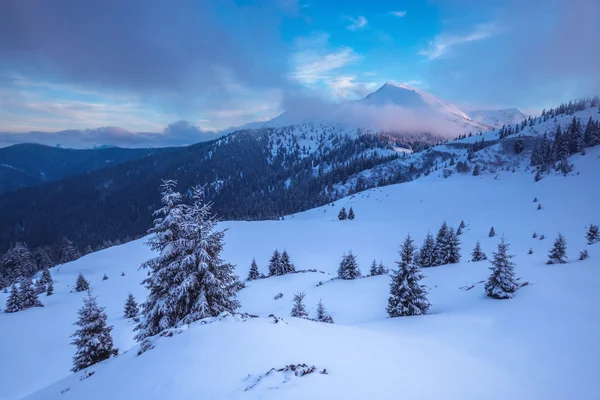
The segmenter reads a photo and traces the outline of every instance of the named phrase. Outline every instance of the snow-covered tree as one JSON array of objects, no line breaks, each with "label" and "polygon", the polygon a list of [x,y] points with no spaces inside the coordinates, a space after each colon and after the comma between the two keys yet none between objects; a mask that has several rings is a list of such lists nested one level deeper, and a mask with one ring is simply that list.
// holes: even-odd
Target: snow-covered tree
[{"label": "snow-covered tree", "polygon": [[16,284],[12,284],[11,291],[9,296],[8,296],[5,308],[5,312],[10,313],[18,312],[22,309],[21,307],[21,303],[18,290]]},{"label": "snow-covered tree", "polygon": [[491,237],[495,237],[496,235],[496,233],[494,228],[493,225],[490,229],[488,236]]},{"label": "snow-covered tree", "polygon": [[472,175],[475,176],[479,176],[481,172],[480,173],[480,168],[479,164],[475,164],[475,167],[474,167]]},{"label": "snow-covered tree", "polygon": [[269,262],[269,276],[276,276],[281,275],[281,255],[277,249],[276,249],[273,254]]},{"label": "snow-covered tree", "polygon": [[249,281],[256,280],[260,278],[260,274],[258,270],[257,264],[255,260],[256,259],[253,259],[251,264],[251,268],[250,268],[247,280]]},{"label": "snow-covered tree", "polygon": [[295,272],[295,268],[286,250],[284,250],[282,254],[281,252],[280,265],[281,271],[281,275],[287,274]]},{"label": "snow-covered tree", "polygon": [[107,325],[107,316],[103,308],[98,305],[96,297],[92,295],[91,291],[88,291],[87,297],[83,299],[84,305],[78,310],[79,320],[73,324],[79,327],[72,336],[73,340],[71,344],[76,346],[77,350],[73,360],[73,366],[72,371],[76,372],[109,358],[117,353],[117,349],[113,348],[113,340],[111,334],[112,326]]},{"label": "snow-covered tree", "polygon": [[25,278],[21,280],[19,288],[19,293],[20,309],[23,310],[32,307],[43,307],[43,304],[39,301],[38,296],[35,291],[31,278]]},{"label": "snow-covered tree", "polygon": [[138,310],[138,305],[132,293],[129,293],[124,307],[124,314],[125,318],[133,318],[137,316],[139,309]]},{"label": "snow-covered tree", "polygon": [[374,259],[371,265],[369,274],[372,276],[380,275],[378,273],[378,268],[376,260]]},{"label": "snow-covered tree", "polygon": [[388,267],[387,269],[381,261],[380,262],[378,266],[378,275],[384,275],[388,273]]},{"label": "snow-covered tree", "polygon": [[52,282],[53,280],[50,273],[49,269],[45,268],[47,269],[43,269],[40,279],[45,286]]},{"label": "snow-covered tree", "polygon": [[109,279],[107,275],[105,274],[104,273],[103,280],[108,280]]},{"label": "snow-covered tree", "polygon": [[320,299],[318,305],[317,304],[316,316],[316,320],[320,322],[329,323],[334,323],[333,318],[327,313],[324,305],[323,304],[322,299]]},{"label": "snow-covered tree", "polygon": [[34,285],[34,292],[38,295],[45,292],[46,290],[46,286],[41,279],[37,279]]},{"label": "snow-covered tree", "polygon": [[10,248],[2,258],[2,262],[1,263],[5,272],[8,276],[10,282],[16,282],[22,277],[27,277],[31,276],[37,272],[37,264],[33,256],[29,250],[26,243],[17,242],[14,246]]},{"label": "snow-covered tree", "polygon": [[588,229],[587,233],[586,234],[586,238],[589,245],[591,245],[595,243],[600,242],[600,233],[598,225],[594,224],[591,224]]},{"label": "snow-covered tree", "polygon": [[589,254],[586,248],[580,252],[579,260],[582,261],[588,258],[589,258]]},{"label": "snow-covered tree", "polygon": [[355,216],[354,212],[352,207],[350,207],[347,217],[350,220],[354,220]]},{"label": "snow-covered tree", "polygon": [[415,248],[414,243],[409,233],[405,239],[401,247],[400,254],[400,260],[399,265],[404,266],[409,264],[414,261]]},{"label": "snow-covered tree", "polygon": [[435,255],[436,265],[441,265],[457,263],[460,261],[460,240],[453,228],[449,226],[444,222],[437,236],[435,246]]},{"label": "snow-covered tree", "polygon": [[83,254],[85,255],[89,254],[93,252],[93,250],[91,246],[92,245],[87,245],[84,249]]},{"label": "snow-covered tree", "polygon": [[475,262],[486,260],[487,260],[487,255],[482,251],[480,243],[481,242],[477,241],[472,253],[471,252],[472,257],[472,261]]},{"label": "snow-covered tree", "polygon": [[563,235],[559,233],[557,238],[555,240],[553,247],[549,253],[549,258],[546,264],[563,264],[567,262],[566,259],[567,258],[566,253],[566,241]]},{"label": "snow-covered tree", "polygon": [[401,259],[398,263],[398,269],[392,273],[390,288],[390,296],[388,300],[387,312],[390,317],[409,316],[426,314],[430,306],[427,296],[427,287],[419,283],[424,278],[419,267],[410,256],[415,247],[412,244],[412,240],[409,235],[403,245],[400,253]]},{"label": "snow-covered tree", "polygon": [[306,318],[308,317],[308,313],[304,304],[303,301],[305,294],[304,292],[300,292],[295,294],[294,295],[294,304],[290,314],[293,317],[302,318]]},{"label": "snow-covered tree", "polygon": [[419,257],[417,261],[417,264],[422,267],[428,267],[436,265],[436,246],[435,241],[431,233],[429,231],[419,252]]},{"label": "snow-covered tree", "polygon": [[89,288],[89,283],[80,272],[79,274],[76,281],[75,287],[75,291],[78,292],[87,291]]},{"label": "snow-covered tree", "polygon": [[54,288],[53,281],[51,281],[47,284],[46,289],[46,295],[49,296],[53,294],[54,292]]},{"label": "snow-covered tree", "polygon": [[187,324],[203,318],[216,316],[225,311],[234,312],[240,305],[236,294],[241,288],[241,284],[234,273],[233,266],[220,258],[223,247],[224,231],[215,230],[217,222],[211,211],[211,204],[204,202],[204,187],[198,186],[192,188],[192,205],[186,206],[181,203],[181,195],[173,190],[176,181],[165,181],[162,186],[162,207],[154,213],[159,216],[150,231],[152,235],[148,242],[151,249],[158,252],[158,256],[142,264],[142,268],[149,268],[149,276],[143,281],[149,293],[146,301],[143,305],[142,318],[136,329],[140,332],[135,336],[140,341],[165,329],[182,324]]},{"label": "snow-covered tree", "polygon": [[45,248],[38,248],[35,255],[36,263],[37,261],[38,270],[45,270],[54,266],[54,264],[51,259],[49,253],[49,249]]},{"label": "snow-covered tree", "polygon": [[514,269],[515,264],[511,260],[514,256],[508,254],[509,245],[505,241],[503,236],[498,246],[498,251],[493,254],[492,265],[490,268],[492,272],[485,285],[486,294],[490,297],[498,299],[507,299],[512,297],[514,292],[519,288],[515,278]]},{"label": "snow-covered tree", "polygon": [[360,278],[361,274],[356,258],[351,251],[346,255],[345,253],[343,256],[337,272],[338,274],[338,278],[346,280],[350,280]]},{"label": "snow-covered tree", "polygon": [[338,214],[338,219],[341,220],[346,220],[347,218],[347,213],[345,207],[342,207],[342,208]]},{"label": "snow-covered tree", "polygon": [[79,252],[74,246],[72,242],[67,238],[63,236],[59,249],[59,263],[62,264],[78,259],[80,256]]}]

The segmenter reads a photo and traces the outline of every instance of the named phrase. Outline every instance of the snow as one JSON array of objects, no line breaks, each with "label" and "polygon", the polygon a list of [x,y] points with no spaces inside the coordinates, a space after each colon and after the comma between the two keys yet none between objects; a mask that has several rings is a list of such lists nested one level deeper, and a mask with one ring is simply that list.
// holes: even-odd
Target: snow
[{"label": "snow", "polygon": [[509,109],[487,110],[475,110],[468,113],[472,120],[498,129],[504,125],[513,125],[527,119],[527,115],[524,114],[519,110],[515,108],[507,108]]},{"label": "snow", "polygon": [[[190,399],[205,398],[226,399],[387,398],[432,399],[593,399],[597,392],[597,360],[600,355],[598,298],[600,291],[600,244],[586,245],[585,226],[600,222],[598,173],[600,166],[600,146],[571,158],[576,170],[568,176],[547,175],[537,183],[525,168],[477,176],[454,174],[447,180],[434,173],[411,182],[368,190],[328,205],[290,216],[281,221],[223,222],[220,227],[227,228],[223,258],[237,265],[236,272],[245,279],[253,257],[263,274],[274,249],[287,250],[297,270],[317,270],[248,282],[239,295],[243,311],[259,316],[249,319],[226,317],[209,324],[196,323],[171,337],[160,337],[152,349],[137,357],[138,346],[133,339],[133,322],[121,316],[128,291],[139,301],[145,300],[145,288],[139,284],[147,273],[138,266],[153,255],[142,239],[87,255],[81,259],[50,269],[55,282],[55,295],[39,297],[45,306],[12,314],[0,313],[0,359],[2,363],[0,399],[17,399],[31,394],[30,399]],[[346,281],[333,279],[343,254],[353,251],[364,275],[374,259],[394,269],[399,247],[408,232],[420,247],[428,230],[435,233],[444,220],[456,229],[463,219],[461,263],[424,269],[424,283],[429,287],[430,315],[388,319],[385,310],[389,293],[389,275]],[[84,372],[69,373],[75,348],[69,344],[84,293],[70,292],[80,272],[90,281],[101,306],[105,307],[120,356],[87,369],[95,373],[83,380]],[[490,259],[504,233],[510,248],[519,282],[530,282],[509,300],[493,300],[484,295],[483,281],[490,275],[489,261],[469,262],[470,253],[478,239]],[[288,317],[295,292],[307,292],[304,301],[310,316],[314,316],[320,298],[336,324],[327,324]],[[290,364],[304,363],[329,372],[299,377],[277,372],[246,391],[262,375]],[[568,264],[546,265],[548,253],[559,231],[567,240]],[[337,221],[340,207],[354,208],[356,220]],[[586,247],[591,258],[577,262],[577,255]],[[496,229],[497,237],[487,237],[491,225]],[[8,295],[1,293],[0,304],[2,308]],[[276,324],[270,313],[284,319]],[[537,210],[536,196],[543,210]]]}]

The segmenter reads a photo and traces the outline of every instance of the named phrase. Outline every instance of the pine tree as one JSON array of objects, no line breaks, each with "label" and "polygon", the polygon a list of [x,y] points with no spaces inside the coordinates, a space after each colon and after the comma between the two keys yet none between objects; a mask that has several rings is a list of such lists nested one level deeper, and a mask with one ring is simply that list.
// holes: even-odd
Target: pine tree
[{"label": "pine tree", "polygon": [[6,313],[13,313],[22,310],[21,302],[19,292],[17,288],[16,284],[12,284],[11,291],[6,303],[5,310]]},{"label": "pine tree", "polygon": [[294,295],[294,304],[290,314],[293,317],[302,318],[306,318],[308,317],[308,313],[303,302],[304,296],[305,298],[305,293],[303,292],[299,292]]},{"label": "pine tree", "polygon": [[554,245],[549,254],[549,259],[547,264],[562,264],[566,263],[566,241],[563,235],[559,233],[557,238],[555,240]]},{"label": "pine tree", "polygon": [[460,261],[460,240],[452,227],[450,227],[444,222],[436,239],[436,265],[441,265],[457,263]]},{"label": "pine tree", "polygon": [[433,237],[429,231],[426,237],[422,246],[419,254],[418,265],[422,267],[429,267],[437,265],[436,260],[436,246],[435,241]]},{"label": "pine tree", "polygon": [[472,175],[475,176],[479,176],[481,171],[480,172],[480,168],[479,164],[475,164]]},{"label": "pine tree", "polygon": [[344,208],[343,206],[338,215],[338,219],[341,220],[345,220],[347,219],[347,215],[345,207]]},{"label": "pine tree", "polygon": [[83,300],[84,304],[78,311],[79,319],[74,325],[79,327],[71,337],[73,338],[71,344],[76,346],[77,350],[73,360],[73,366],[72,371],[76,372],[109,358],[117,353],[117,349],[113,349],[113,340],[111,335],[112,327],[107,325],[107,317],[104,309],[97,304],[97,298],[88,290],[88,295]]},{"label": "pine tree", "polygon": [[388,300],[387,312],[390,317],[421,315],[426,314],[430,307],[430,303],[427,299],[427,290],[426,286],[419,284],[423,277],[420,269],[410,257],[411,253],[411,246],[415,250],[409,235],[405,240],[400,253],[401,259],[398,263],[398,269],[393,272],[390,285],[390,296]]},{"label": "pine tree", "polygon": [[376,276],[379,275],[379,271],[377,265],[376,260],[374,259],[371,265],[370,271],[370,275],[372,276]]},{"label": "pine tree", "polygon": [[21,280],[19,288],[19,294],[20,306],[21,310],[23,310],[32,307],[43,307],[43,304],[39,300],[37,295],[34,289],[33,284],[31,278],[26,278]]},{"label": "pine tree", "polygon": [[47,285],[46,291],[46,295],[49,296],[53,294],[54,292],[54,290],[53,281],[50,281]]},{"label": "pine tree", "polygon": [[46,286],[41,279],[37,279],[34,286],[34,292],[38,295],[45,292],[46,290]]},{"label": "pine tree", "polygon": [[354,212],[352,207],[350,207],[347,217],[350,220],[354,220],[355,216]]},{"label": "pine tree", "polygon": [[388,273],[388,269],[382,264],[381,260],[378,266],[378,275],[384,275]]},{"label": "pine tree", "polygon": [[579,260],[582,261],[588,258],[589,258],[589,254],[586,248],[580,252]]},{"label": "pine tree", "polygon": [[103,280],[108,280],[109,279],[107,275],[105,274],[104,273]]},{"label": "pine tree", "polygon": [[22,277],[30,277],[37,272],[37,264],[33,256],[29,250],[26,243],[17,242],[12,248],[10,248],[2,258],[2,262],[0,264],[5,272],[8,276],[10,282],[16,282]]},{"label": "pine tree", "polygon": [[87,245],[84,249],[83,254],[85,255],[89,254],[93,252],[92,247],[89,245]]},{"label": "pine tree", "polygon": [[590,224],[590,225],[586,234],[586,238],[589,245],[591,245],[595,243],[600,242],[600,233],[598,225],[594,224]]},{"label": "pine tree", "polygon": [[251,268],[250,268],[247,280],[249,281],[256,280],[260,278],[260,273],[259,273],[257,265],[255,259],[253,259],[251,264]]},{"label": "pine tree", "polygon": [[361,275],[361,273],[355,257],[350,250],[349,255],[344,254],[341,262],[338,269],[338,278],[346,280],[358,279]]},{"label": "pine tree", "polygon": [[225,311],[234,312],[240,305],[236,297],[242,286],[234,273],[234,266],[224,262],[220,257],[223,247],[224,231],[216,230],[217,221],[211,211],[211,205],[204,201],[204,190],[202,186],[191,187],[192,204],[188,207],[181,204],[181,195],[173,191],[176,181],[166,181],[162,187],[162,199],[163,207],[156,212],[159,216],[150,231],[152,235],[148,242],[151,249],[158,252],[158,256],[142,264],[142,267],[150,270],[149,275],[143,282],[148,290],[148,297],[143,306],[143,317],[135,329],[140,331],[135,337],[140,341],[165,329],[182,324],[187,324],[206,317],[214,317]]},{"label": "pine tree", "polygon": [[414,242],[408,233],[401,247],[400,254],[400,259],[399,266],[405,266],[413,262],[414,258],[415,250]]},{"label": "pine tree", "polygon": [[490,268],[492,272],[485,285],[485,289],[487,296],[497,299],[507,299],[513,297],[513,293],[519,288],[515,278],[514,271],[515,264],[510,260],[515,256],[507,254],[509,246],[505,241],[503,236],[498,246],[498,251],[493,253],[492,266]]},{"label": "pine tree", "polygon": [[281,275],[281,256],[278,250],[276,249],[273,254],[269,262],[269,276],[276,276]]},{"label": "pine tree", "polygon": [[59,263],[62,264],[76,260],[80,257],[79,251],[74,247],[72,242],[67,238],[63,236],[59,249]]},{"label": "pine tree", "polygon": [[326,310],[322,302],[322,299],[320,299],[317,308],[316,312],[317,312],[316,320],[320,322],[329,323],[334,323],[334,322],[331,316],[327,314]]},{"label": "pine tree", "polygon": [[81,273],[80,273],[77,278],[75,286],[75,291],[77,292],[81,292],[89,290],[89,283],[84,277]]},{"label": "pine tree", "polygon": [[54,266],[54,264],[51,259],[48,253],[48,249],[44,248],[39,248],[36,252],[35,258],[36,258],[37,265],[39,270],[46,270]]},{"label": "pine tree", "polygon": [[495,237],[496,235],[494,227],[492,226],[489,232],[488,236],[491,237]]},{"label": "pine tree", "polygon": [[291,261],[289,256],[286,250],[285,249],[281,255],[280,262],[281,273],[279,274],[283,275],[295,272],[295,268]]},{"label": "pine tree", "polygon": [[138,312],[138,305],[132,293],[129,293],[125,304],[124,311],[124,317],[127,318],[133,318],[137,316]]},{"label": "pine tree", "polygon": [[42,271],[42,274],[40,279],[45,286],[51,283],[53,280],[50,273],[49,268],[48,270],[47,268]]},{"label": "pine tree", "polygon": [[480,261],[487,260],[487,255],[483,251],[481,248],[480,243],[478,240],[474,249],[472,253],[472,262],[476,262]]}]

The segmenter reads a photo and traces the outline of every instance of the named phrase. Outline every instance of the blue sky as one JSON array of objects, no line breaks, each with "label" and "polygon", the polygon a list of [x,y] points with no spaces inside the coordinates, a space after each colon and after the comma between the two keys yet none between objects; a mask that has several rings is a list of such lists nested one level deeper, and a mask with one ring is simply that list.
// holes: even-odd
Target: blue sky
[{"label": "blue sky", "polygon": [[334,102],[359,98],[388,81],[408,83],[468,109],[517,107],[531,113],[573,98],[597,94],[600,87],[598,47],[600,4],[597,0],[500,1],[492,0],[363,1],[295,0],[143,1],[7,0],[0,3],[0,131],[20,132],[32,130],[49,131],[117,126],[133,131],[162,132],[169,123],[184,119],[204,130],[216,130],[274,117],[284,110],[290,98],[318,96]]}]

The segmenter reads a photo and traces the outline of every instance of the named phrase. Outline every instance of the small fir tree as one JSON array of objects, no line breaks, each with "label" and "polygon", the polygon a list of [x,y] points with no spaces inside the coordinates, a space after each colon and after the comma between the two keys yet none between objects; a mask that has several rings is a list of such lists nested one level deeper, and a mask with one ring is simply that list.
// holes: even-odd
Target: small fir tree
[{"label": "small fir tree", "polygon": [[384,265],[380,260],[380,262],[378,266],[378,275],[384,275],[388,273],[388,267],[387,269]]},{"label": "small fir tree", "polygon": [[379,275],[379,271],[376,260],[374,259],[371,265],[369,274],[372,276],[376,276]]},{"label": "small fir tree", "polygon": [[567,262],[566,259],[567,258],[566,253],[566,241],[563,235],[559,233],[557,238],[555,240],[554,245],[549,254],[549,258],[546,264],[563,264]]},{"label": "small fir tree", "polygon": [[427,298],[427,290],[426,286],[419,284],[423,277],[419,267],[410,256],[415,249],[409,235],[403,245],[400,253],[401,259],[398,263],[398,269],[392,273],[390,288],[390,296],[388,300],[387,312],[390,317],[408,316],[421,315],[426,314],[430,307],[430,304]]},{"label": "small fir tree", "polygon": [[503,236],[498,246],[498,251],[493,254],[492,265],[490,268],[492,272],[485,285],[485,289],[487,296],[497,299],[506,299],[511,298],[518,288],[514,272],[514,268],[515,264],[510,260],[515,256],[508,254],[509,245],[505,241]]},{"label": "small fir tree", "polygon": [[344,254],[341,262],[338,269],[338,278],[346,280],[358,279],[361,275],[360,269],[357,262],[356,258],[351,251],[347,254],[349,255]]},{"label": "small fir tree", "polygon": [[327,313],[322,301],[322,299],[320,299],[318,304],[317,307],[316,314],[317,312],[316,319],[317,321],[327,323],[334,323],[333,318]]},{"label": "small fir tree", "polygon": [[105,274],[104,273],[103,280],[108,280],[109,279],[107,275]]},{"label": "small fir tree", "polygon": [[586,236],[587,242],[590,246],[591,245],[595,243],[600,242],[600,234],[598,225],[594,224],[591,224],[588,229]]},{"label": "small fir tree", "polygon": [[303,292],[299,292],[294,295],[294,304],[290,314],[293,317],[302,318],[306,318],[308,317],[308,313],[303,302],[304,296],[305,298],[305,293]]},{"label": "small fir tree", "polygon": [[278,250],[276,249],[273,254],[269,262],[269,276],[276,276],[281,275],[281,256]]},{"label": "small fir tree", "polygon": [[5,312],[8,313],[12,313],[17,312],[21,310],[21,303],[18,290],[16,284],[12,284],[11,290],[10,294],[7,299],[7,302],[5,308]]},{"label": "small fir tree", "polygon": [[418,265],[422,267],[430,267],[436,265],[436,244],[432,235],[429,231],[419,252],[419,257],[417,261]]},{"label": "small fir tree", "polygon": [[45,268],[42,272],[41,278],[40,279],[45,286],[51,283],[53,280],[50,273],[49,269]]},{"label": "small fir tree", "polygon": [[581,251],[579,256],[579,260],[582,261],[588,258],[589,258],[589,254],[587,250],[588,249],[585,249]]},{"label": "small fir tree", "polygon": [[79,320],[73,324],[79,327],[72,336],[73,340],[71,343],[77,347],[77,351],[73,359],[73,366],[72,371],[76,372],[107,359],[112,355],[116,355],[117,349],[113,349],[113,340],[111,335],[112,327],[107,324],[107,316],[103,308],[98,305],[96,297],[88,289],[88,295],[83,299],[84,305],[78,310]]},{"label": "small fir tree", "polygon": [[347,218],[347,213],[345,207],[342,207],[342,208],[338,214],[338,219],[341,220],[346,220]]},{"label": "small fir tree", "polygon": [[354,212],[352,207],[350,207],[347,217],[350,220],[354,220],[355,216]]},{"label": "small fir tree", "polygon": [[89,283],[84,277],[81,273],[80,273],[77,278],[76,282],[75,287],[76,292],[81,292],[89,290]]},{"label": "small fir tree", "polygon": [[489,232],[488,236],[491,237],[495,237],[496,235],[496,233],[494,227],[492,226]]},{"label": "small fir tree", "polygon": [[251,264],[251,268],[250,268],[247,280],[249,281],[256,280],[260,278],[260,273],[259,273],[257,265],[255,259],[253,259]]},{"label": "small fir tree", "polygon": [[52,295],[54,292],[54,288],[53,281],[51,281],[47,284],[46,295],[48,296]]},{"label": "small fir tree", "polygon": [[124,307],[124,317],[127,318],[133,318],[137,316],[139,309],[138,310],[138,305],[132,293],[129,293]]},{"label": "small fir tree", "polygon": [[37,295],[38,295],[45,292],[46,290],[46,286],[43,282],[41,278],[37,279],[34,286],[34,290],[36,294]]},{"label": "small fir tree", "polygon": [[21,310],[23,310],[32,307],[43,307],[43,304],[39,301],[38,296],[35,291],[31,278],[26,278],[21,280],[19,288],[19,294],[20,306]]},{"label": "small fir tree", "polygon": [[283,275],[295,272],[295,267],[291,261],[289,255],[285,249],[281,255],[280,264],[281,271],[281,275]]},{"label": "small fir tree", "polygon": [[486,254],[485,253],[481,248],[480,242],[478,241],[477,241],[472,253],[471,252],[472,258],[472,262],[476,262],[486,260],[488,259]]}]

